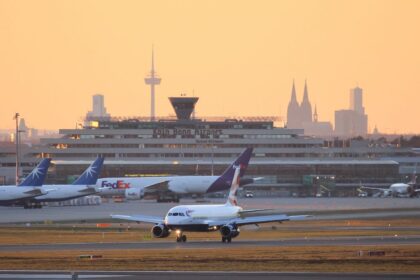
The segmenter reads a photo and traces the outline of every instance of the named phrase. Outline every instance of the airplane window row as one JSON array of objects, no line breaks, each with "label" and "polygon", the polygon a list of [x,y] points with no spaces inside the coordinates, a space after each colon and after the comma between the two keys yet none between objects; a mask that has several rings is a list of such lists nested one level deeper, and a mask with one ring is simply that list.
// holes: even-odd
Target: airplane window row
[{"label": "airplane window row", "polygon": [[185,214],[184,213],[180,213],[174,212],[176,213],[168,213],[168,216],[185,216]]}]

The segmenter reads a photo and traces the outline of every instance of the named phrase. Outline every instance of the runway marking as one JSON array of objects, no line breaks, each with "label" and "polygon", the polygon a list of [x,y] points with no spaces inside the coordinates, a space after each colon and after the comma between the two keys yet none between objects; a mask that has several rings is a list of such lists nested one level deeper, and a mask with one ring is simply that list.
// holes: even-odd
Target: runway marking
[{"label": "runway marking", "polygon": [[[68,273],[66,274],[14,274],[0,274],[0,279],[71,279],[72,275]],[[100,274],[94,275],[83,275],[77,274],[77,279],[84,279],[105,278],[114,278],[118,277],[119,278],[132,276],[130,275],[110,275],[104,274],[98,275]]]},{"label": "runway marking", "polygon": [[320,238],[313,238],[270,240],[238,240],[229,244],[224,244],[217,241],[195,241],[182,244],[169,241],[165,242],[139,242],[115,243],[111,242],[103,243],[74,243],[38,244],[16,245],[0,245],[0,250],[4,251],[44,251],[69,250],[73,251],[78,250],[111,250],[116,249],[120,250],[131,249],[203,249],[230,248],[239,248],[243,246],[249,247],[256,246],[296,247],[309,246],[361,246],[384,245],[406,245],[419,244],[420,240],[420,236],[400,236],[396,237],[392,236],[388,237],[380,236],[370,237],[350,237]]}]

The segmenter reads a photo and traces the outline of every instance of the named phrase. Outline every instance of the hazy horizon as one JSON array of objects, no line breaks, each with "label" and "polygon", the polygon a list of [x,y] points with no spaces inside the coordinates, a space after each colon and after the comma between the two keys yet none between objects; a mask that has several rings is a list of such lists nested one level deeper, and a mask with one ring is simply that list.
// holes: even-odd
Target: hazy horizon
[{"label": "hazy horizon", "polygon": [[148,116],[150,112],[150,91],[143,79],[150,69],[152,43],[155,50],[155,67],[163,82],[156,89],[156,116],[174,115],[167,97],[186,93],[200,97],[197,107],[197,116],[286,116],[293,80],[296,86],[298,101],[302,99],[304,83],[307,79],[310,102],[317,108],[320,121],[334,122],[334,111],[349,108],[349,90],[359,85],[364,91],[364,106],[368,115],[369,132],[377,125],[380,132],[401,134],[420,133],[418,106],[420,99],[420,41],[417,35],[420,24],[420,1],[334,1],[330,0],[306,1],[189,1],[101,1],[97,0],[55,1],[51,0],[29,1],[0,0],[0,95],[4,104],[0,114],[0,128],[9,129],[14,127],[13,114],[19,112],[29,127],[44,129],[72,128],[91,108],[93,94],[104,94],[107,111],[114,116]]}]

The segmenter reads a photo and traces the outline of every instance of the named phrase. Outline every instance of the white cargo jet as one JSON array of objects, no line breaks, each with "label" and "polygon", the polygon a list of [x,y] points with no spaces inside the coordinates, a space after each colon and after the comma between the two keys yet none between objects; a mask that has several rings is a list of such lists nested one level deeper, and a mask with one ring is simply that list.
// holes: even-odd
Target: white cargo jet
[{"label": "white cargo jet", "polygon": [[104,159],[103,157],[98,157],[84,172],[79,178],[70,185],[44,185],[38,189],[46,194],[38,196],[21,200],[19,204],[24,206],[25,209],[32,208],[42,208],[42,202],[54,202],[63,201],[85,196],[90,195],[97,193],[97,190],[94,185],[98,177],[102,167]]},{"label": "white cargo jet", "polygon": [[22,199],[27,199],[46,194],[47,192],[36,187],[42,186],[46,176],[51,159],[49,158],[44,158],[33,170],[24,180],[18,187],[15,185],[4,186],[0,186],[0,205],[12,205],[18,202]]},{"label": "white cargo jet", "polygon": [[[130,200],[136,200],[141,199],[146,195],[157,197],[157,202],[170,201],[179,202],[179,194],[202,194],[229,190],[234,172],[234,166],[238,166],[241,168],[240,177],[244,175],[250,159],[253,149],[247,147],[238,157],[224,172],[221,176],[177,176],[155,177],[131,177],[109,178],[99,178],[96,184],[97,189],[100,189],[100,195],[105,196],[112,196],[121,195]],[[240,181],[241,185],[249,184],[259,179],[245,178]]]},{"label": "white cargo jet", "polygon": [[153,236],[157,238],[164,238],[169,236],[172,231],[176,232],[177,242],[186,242],[187,238],[183,233],[188,231],[193,232],[199,232],[220,231],[222,238],[222,242],[231,242],[232,239],[238,236],[240,232],[239,227],[244,225],[286,221],[293,220],[300,220],[308,217],[307,215],[291,216],[284,214],[262,214],[262,211],[271,209],[259,209],[245,210],[238,206],[236,193],[239,186],[239,180],[240,168],[236,167],[234,177],[232,182],[228,199],[226,204],[218,205],[182,205],[171,208],[164,218],[140,215],[133,216],[121,215],[111,215],[112,218],[140,222],[155,224],[151,231]]}]

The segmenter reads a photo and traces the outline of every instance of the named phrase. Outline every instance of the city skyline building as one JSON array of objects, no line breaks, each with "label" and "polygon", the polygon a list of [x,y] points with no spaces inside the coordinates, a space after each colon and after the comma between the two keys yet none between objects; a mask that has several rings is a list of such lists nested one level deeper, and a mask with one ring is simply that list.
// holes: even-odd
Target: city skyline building
[{"label": "city skyline building", "polygon": [[357,86],[356,88],[350,89],[350,107],[349,109],[357,112],[361,114],[363,114],[365,113],[365,109],[363,106],[363,89]]},{"label": "city skyline building", "polygon": [[296,95],[295,83],[293,79],[291,98],[288,106],[287,117],[287,128],[303,128],[303,124],[308,122],[312,122],[312,107],[309,98],[308,90],[307,86],[307,82],[305,79],[304,92],[302,101],[299,105]]},{"label": "city skyline building", "polygon": [[350,100],[349,109],[339,110],[335,111],[335,134],[341,136],[363,136],[367,135],[368,131],[368,117],[363,106],[363,89],[359,87],[356,87],[350,90]]},{"label": "city skyline building", "polygon": [[291,97],[288,107],[287,116],[287,127],[297,129],[303,129],[306,135],[311,135],[324,136],[333,134],[332,124],[329,122],[320,122],[318,119],[318,113],[315,106],[314,114],[312,111],[312,106],[309,99],[309,94],[308,90],[307,81],[305,80],[303,96],[302,102],[299,104],[297,100],[296,93],[295,82],[293,81]]}]

